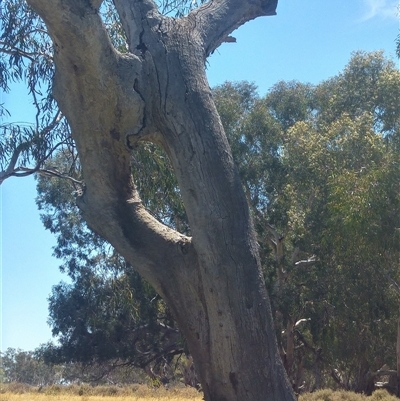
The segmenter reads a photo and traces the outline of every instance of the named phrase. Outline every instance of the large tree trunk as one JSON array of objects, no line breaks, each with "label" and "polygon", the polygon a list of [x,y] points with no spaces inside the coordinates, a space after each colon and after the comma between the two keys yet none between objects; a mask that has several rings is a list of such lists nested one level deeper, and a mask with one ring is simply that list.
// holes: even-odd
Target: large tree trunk
[{"label": "large tree trunk", "polygon": [[[205,75],[205,59],[233,29],[256,16],[274,14],[277,1],[263,0],[221,0],[208,3],[179,20],[162,17],[150,0],[114,0],[130,45],[129,53],[122,55],[113,49],[96,10],[102,1],[64,0],[28,0],[45,21],[54,43],[56,68],[54,94],[69,122],[78,148],[85,181],[85,190],[77,202],[89,226],[109,241],[155,288],[167,303],[186,339],[200,378],[206,401],[294,400],[294,396],[279,357],[268,298],[261,273],[256,240],[247,204],[225,135]],[[130,151],[139,140],[155,141],[166,149],[176,173],[189,221],[192,237],[184,236],[154,220],[142,206],[131,176]]]}]

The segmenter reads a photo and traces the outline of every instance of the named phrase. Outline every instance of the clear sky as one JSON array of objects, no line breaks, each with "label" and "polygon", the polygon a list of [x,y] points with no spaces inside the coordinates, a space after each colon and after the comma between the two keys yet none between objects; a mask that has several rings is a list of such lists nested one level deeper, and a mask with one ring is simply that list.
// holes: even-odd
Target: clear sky
[{"label": "clear sky", "polygon": [[[340,72],[348,62],[353,51],[361,50],[370,51],[383,49],[388,57],[395,59],[395,40],[399,30],[398,0],[279,0],[277,16],[260,18],[248,23],[233,33],[238,43],[224,44],[209,58],[208,75],[211,87],[227,81],[247,80],[256,83],[262,96],[271,86],[280,80],[296,80],[315,84]],[[51,331],[47,323],[47,299],[52,287],[65,277],[58,271],[59,261],[52,256],[52,247],[55,243],[55,238],[43,228],[35,202],[35,182],[33,178],[8,179],[0,188],[1,210],[0,236],[1,280],[1,350],[10,347],[32,350],[51,338]],[[32,109],[22,89],[17,86],[10,94],[0,94],[0,99],[12,113],[10,121],[32,121]]]}]

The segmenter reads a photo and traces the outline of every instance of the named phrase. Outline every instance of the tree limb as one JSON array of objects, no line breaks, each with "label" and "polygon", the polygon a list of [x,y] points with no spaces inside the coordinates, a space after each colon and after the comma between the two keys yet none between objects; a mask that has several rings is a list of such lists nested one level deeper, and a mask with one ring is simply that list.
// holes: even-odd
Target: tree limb
[{"label": "tree limb", "polygon": [[[192,248],[191,239],[165,226],[148,213],[143,206],[132,179],[131,151],[127,145],[127,136],[136,132],[141,127],[143,116],[143,100],[134,87],[136,78],[141,70],[141,63],[138,57],[131,55],[121,55],[113,47],[99,15],[88,3],[75,0],[56,0],[51,4],[46,0],[28,0],[45,22],[55,46],[54,60],[56,67],[53,89],[54,96],[69,122],[81,161],[85,189],[76,201],[91,229],[106,239],[162,294],[162,284],[173,277],[166,267],[173,266],[177,271],[181,266],[196,265]],[[148,0],[142,6],[151,4]]]},{"label": "tree limb", "polygon": [[12,155],[8,166],[5,170],[0,172],[0,185],[8,178],[14,175],[15,167],[16,164],[21,153],[25,150],[29,148],[30,144],[29,142],[23,142],[17,146]]},{"label": "tree limb", "polygon": [[[41,167],[48,158],[53,154],[54,150],[62,144],[60,142],[53,146],[50,151],[38,160],[36,160],[36,166],[32,168],[21,166],[15,168],[19,158],[22,152],[29,150],[32,146],[33,140],[29,140],[21,143],[15,148],[10,159],[10,161],[6,169],[0,172],[0,185],[8,178],[13,176],[20,177],[24,177],[36,173],[40,171]],[[62,113],[58,111],[49,125],[42,129],[40,133],[41,137],[44,138],[59,124],[63,117]],[[36,121],[39,118],[36,115]],[[38,126],[38,121],[35,122]]]},{"label": "tree limb", "polygon": [[143,28],[143,22],[151,20],[151,24],[159,24],[164,17],[159,13],[156,4],[151,0],[136,1],[126,0],[115,0],[114,3],[118,13],[127,38],[130,52],[136,55],[140,50]]},{"label": "tree limb", "polygon": [[391,286],[398,295],[400,295],[400,287],[398,283],[391,277],[389,273],[387,273],[387,277],[389,281],[391,284]]},{"label": "tree limb", "polygon": [[45,176],[54,177],[65,179],[69,180],[75,184],[79,185],[79,186],[83,188],[84,182],[76,179],[64,173],[59,172],[55,168],[54,170],[50,169],[44,169],[37,167],[32,168],[22,167],[22,166],[15,169],[10,173],[7,176],[3,177],[4,172],[0,172],[0,184],[7,178],[14,176],[15,177],[24,177],[35,174],[40,174]]},{"label": "tree limb", "polygon": [[[32,53],[26,52],[17,48],[13,47],[11,47],[7,49],[6,47],[2,47],[1,49],[0,47],[0,53],[2,53],[12,55],[17,55],[17,54],[22,57],[24,57],[28,59],[33,62],[35,61],[35,60],[34,56],[38,55],[36,53]],[[5,45],[3,44],[5,43],[0,41],[0,45]]]},{"label": "tree limb", "polygon": [[206,57],[213,52],[222,42],[226,41],[229,35],[240,26],[253,19],[260,16],[269,16],[276,15],[276,9],[278,0],[222,0],[218,1],[210,1],[206,3],[190,13],[187,18],[196,27],[202,38],[204,45]]},{"label": "tree limb", "polygon": [[397,371],[395,370],[384,370],[380,369],[376,371],[371,373],[370,376],[371,377],[388,376],[395,376],[397,375]]},{"label": "tree limb", "polygon": [[318,260],[315,255],[312,255],[312,256],[305,260],[300,260],[295,262],[294,265],[296,267],[310,266],[316,263]]},{"label": "tree limb", "polygon": [[103,0],[92,0],[87,2],[76,0],[65,0],[67,1],[56,0],[49,2],[45,0],[27,0],[27,2],[37,13],[44,21],[48,29],[48,33],[52,39],[55,46],[55,54],[57,55],[61,49],[58,44],[66,45],[66,50],[70,47],[77,47],[76,55],[80,54],[79,49],[86,50],[87,58],[94,62],[100,53],[105,52],[113,52],[114,50],[100,16],[97,11],[96,7],[100,5]]}]

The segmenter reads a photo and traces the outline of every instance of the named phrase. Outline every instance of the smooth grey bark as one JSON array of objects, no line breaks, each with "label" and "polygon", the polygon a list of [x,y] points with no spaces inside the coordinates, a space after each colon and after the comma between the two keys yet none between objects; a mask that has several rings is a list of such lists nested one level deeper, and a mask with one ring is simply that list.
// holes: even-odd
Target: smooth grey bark
[{"label": "smooth grey bark", "polygon": [[[196,365],[207,401],[295,400],[280,359],[274,333],[271,311],[261,272],[256,240],[248,207],[226,137],[213,101],[205,73],[205,59],[236,28],[250,19],[275,13],[276,0],[216,0],[205,4],[181,19],[167,18],[159,14],[152,0],[114,0],[128,39],[129,54],[120,54],[112,46],[97,11],[101,1],[67,0],[27,0],[44,20],[54,43],[56,70],[53,91],[61,109],[68,119],[78,149],[85,182],[85,191],[77,202],[88,225],[112,244],[155,288],[168,304],[187,342]],[[132,146],[143,140],[158,142],[166,149],[176,173],[193,237],[187,237],[159,223],[143,207],[132,180],[130,154]]]}]

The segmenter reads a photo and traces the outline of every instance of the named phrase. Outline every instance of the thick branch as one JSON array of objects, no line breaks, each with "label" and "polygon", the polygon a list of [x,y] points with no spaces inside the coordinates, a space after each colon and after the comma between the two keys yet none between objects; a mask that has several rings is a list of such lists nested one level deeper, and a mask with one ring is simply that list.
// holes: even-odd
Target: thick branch
[{"label": "thick branch", "polygon": [[[55,47],[55,55],[75,48],[75,52],[71,54],[71,67],[75,68],[75,72],[78,72],[77,68],[89,61],[92,67],[106,67],[101,61],[102,55],[115,53],[105,28],[95,6],[100,5],[101,0],[93,0],[90,2],[86,2],[78,0],[69,0],[65,1],[57,0],[49,2],[45,0],[27,0],[28,4],[37,12],[47,25],[48,32],[54,43]],[[108,73],[108,68],[102,71],[101,68],[97,68],[97,73],[99,79]],[[85,58],[81,59],[81,54],[85,54]]]},{"label": "thick branch", "polygon": [[203,5],[189,14],[187,18],[191,23],[194,21],[195,25],[203,40],[206,58],[210,54],[236,29],[245,23],[260,16],[269,16],[276,15],[276,9],[278,0],[222,0],[218,1],[211,1]]},{"label": "thick branch", "polygon": [[51,3],[46,0],[28,0],[45,21],[55,46],[55,59],[56,70],[53,88],[54,96],[68,120],[80,157],[85,185],[85,190],[78,203],[89,226],[96,232],[105,238],[142,274],[162,293],[161,287],[169,266],[177,268],[192,258],[190,239],[168,228],[154,219],[143,207],[132,180],[130,150],[127,145],[127,136],[136,133],[142,128],[143,114],[143,98],[135,91],[135,82],[141,73],[141,61],[133,55],[120,55],[112,46],[100,17],[89,3],[76,0],[57,0]]},{"label": "thick branch", "polygon": [[123,27],[128,40],[129,50],[134,54],[140,54],[144,49],[142,48],[143,44],[141,43],[143,32],[143,24],[146,20],[146,23],[159,24],[164,17],[159,13],[156,4],[151,0],[136,1],[126,0],[115,0],[114,3],[120,18]]}]

